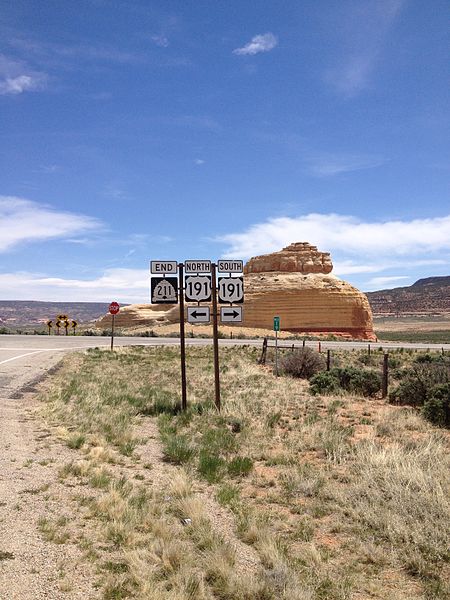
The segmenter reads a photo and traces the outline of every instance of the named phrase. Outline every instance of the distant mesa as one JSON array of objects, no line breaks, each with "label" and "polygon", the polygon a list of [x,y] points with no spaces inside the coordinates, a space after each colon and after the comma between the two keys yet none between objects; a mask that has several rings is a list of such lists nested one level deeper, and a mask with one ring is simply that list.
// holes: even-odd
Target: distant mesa
[{"label": "distant mesa", "polygon": [[[319,251],[317,247],[305,242],[296,242],[277,252],[251,258],[244,267],[244,281],[245,295],[243,327],[272,330],[274,315],[280,316],[281,330],[307,335],[334,335],[338,337],[368,340],[377,340],[373,330],[371,309],[366,295],[348,283],[331,274],[333,264],[329,253]],[[178,322],[178,307],[174,305],[130,305],[122,310],[116,318],[116,325],[123,328],[152,327]],[[97,323],[97,327],[108,327],[110,323],[110,316],[106,315]]]}]

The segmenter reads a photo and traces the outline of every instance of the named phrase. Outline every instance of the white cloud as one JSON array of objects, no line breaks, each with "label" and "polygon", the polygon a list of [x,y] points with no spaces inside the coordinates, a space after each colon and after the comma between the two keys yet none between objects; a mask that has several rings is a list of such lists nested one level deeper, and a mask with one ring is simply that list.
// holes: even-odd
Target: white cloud
[{"label": "white cloud", "polygon": [[8,251],[19,244],[54,239],[77,235],[84,232],[101,229],[101,223],[97,220],[88,216],[57,210],[49,206],[25,199],[12,196],[0,196],[0,252]]},{"label": "white cloud", "polygon": [[396,284],[400,281],[407,280],[411,278],[408,276],[382,276],[378,277],[374,277],[368,281],[368,285],[372,286],[378,289],[383,286],[392,287],[397,287]]},{"label": "white cloud", "polygon": [[205,162],[205,160],[201,159],[195,159],[195,164],[198,165],[203,165]]},{"label": "white cloud", "polygon": [[149,271],[145,269],[132,269],[116,268],[107,270],[100,276],[91,280],[57,278],[28,272],[0,273],[0,288],[2,292],[2,299],[8,300],[74,301],[86,301],[109,302],[113,299],[125,303],[149,303]]},{"label": "white cloud", "polygon": [[226,257],[239,258],[246,258],[279,250],[292,242],[306,241],[318,246],[321,251],[331,251],[335,264],[334,272],[338,275],[349,275],[380,272],[389,269],[444,265],[449,265],[450,241],[450,215],[425,219],[382,221],[364,221],[355,217],[346,215],[313,213],[293,218],[289,217],[272,218],[264,222],[253,225],[243,232],[231,233],[220,237],[215,240],[227,244]]},{"label": "white cloud", "polygon": [[374,2],[361,3],[358,9],[352,8],[338,23],[334,22],[332,26],[342,32],[344,50],[338,63],[325,74],[325,80],[335,87],[337,91],[345,96],[351,97],[368,87],[374,70],[382,55],[387,37],[403,7],[405,0],[378,0]]},{"label": "white cloud", "polygon": [[265,52],[269,51],[276,47],[278,43],[276,36],[272,33],[269,32],[264,34],[254,36],[249,43],[244,46],[240,48],[237,48],[232,52],[237,55],[254,55],[258,53]]},{"label": "white cloud", "polygon": [[263,223],[253,225],[241,233],[230,233],[217,239],[229,245],[228,256],[232,257],[243,256],[248,257],[270,251],[279,250],[282,246],[295,241],[308,241],[319,246],[323,249],[340,250],[352,254],[367,256],[376,254],[385,256],[415,254],[443,250],[450,250],[450,215],[442,217],[409,220],[379,221],[368,222],[349,215],[311,213],[297,217],[283,217],[273,218]]},{"label": "white cloud", "polygon": [[31,69],[21,61],[17,61],[0,54],[0,95],[17,95],[27,91],[35,91],[43,88],[45,84],[46,80],[45,74],[36,72]]},{"label": "white cloud", "polygon": [[169,46],[169,42],[168,38],[164,35],[162,34],[158,34],[160,35],[152,35],[151,38],[152,40],[157,46],[165,48]]},{"label": "white cloud", "polygon": [[361,155],[339,154],[325,154],[316,157],[312,157],[308,159],[310,166],[310,170],[312,174],[321,177],[325,177],[337,175],[342,173],[378,167],[386,161],[381,156]]}]

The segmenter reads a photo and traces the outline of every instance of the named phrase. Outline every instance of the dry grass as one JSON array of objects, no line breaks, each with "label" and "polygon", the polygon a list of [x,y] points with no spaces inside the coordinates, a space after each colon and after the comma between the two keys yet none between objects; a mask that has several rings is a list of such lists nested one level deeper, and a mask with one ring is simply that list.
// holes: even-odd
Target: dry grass
[{"label": "dry grass", "polygon": [[[450,489],[449,434],[426,423],[417,412],[354,396],[310,397],[307,382],[286,378],[274,378],[270,370],[258,366],[256,348],[221,349],[222,415],[217,415],[212,402],[212,354],[209,348],[188,348],[189,412],[180,415],[177,349],[129,347],[113,354],[96,350],[67,359],[63,377],[56,380],[46,399],[47,415],[76,456],[60,475],[74,486],[74,480],[90,490],[81,497],[79,518],[83,524],[82,542],[100,566],[104,598],[305,600],[386,599],[431,600],[448,598]],[[142,439],[142,430],[158,416],[165,457],[177,466],[156,457],[151,464],[138,458],[151,441]],[[214,504],[216,496],[235,528],[230,537]],[[361,364],[360,353],[347,354],[348,363]],[[252,561],[245,563],[244,548],[251,552]],[[412,358],[405,352],[400,361],[405,364]],[[345,361],[342,352],[334,358]]]}]

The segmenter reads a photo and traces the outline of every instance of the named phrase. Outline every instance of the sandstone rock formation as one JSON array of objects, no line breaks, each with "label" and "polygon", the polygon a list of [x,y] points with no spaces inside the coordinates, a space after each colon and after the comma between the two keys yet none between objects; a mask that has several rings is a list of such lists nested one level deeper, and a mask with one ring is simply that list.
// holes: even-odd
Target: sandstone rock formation
[{"label": "sandstone rock formation", "polygon": [[[314,246],[305,242],[292,244],[279,252],[251,258],[245,266],[244,287],[245,291],[244,318],[242,325],[247,328],[273,329],[273,316],[280,316],[282,330],[305,334],[336,335],[342,337],[370,340],[376,340],[373,330],[371,309],[366,296],[348,283],[330,274],[333,267],[329,253],[321,252]],[[161,324],[177,323],[179,317],[178,306],[170,305],[131,305],[124,308],[116,317],[116,327],[130,328],[142,325],[153,328]],[[98,323],[99,327],[109,327],[110,318],[106,316]]]},{"label": "sandstone rock formation", "polygon": [[249,260],[244,269],[244,274],[267,272],[297,272],[305,274],[312,273],[318,273],[327,274],[332,271],[333,265],[329,253],[319,252],[316,246],[313,246],[306,242],[298,242],[290,245],[280,251],[271,254],[254,257]]}]

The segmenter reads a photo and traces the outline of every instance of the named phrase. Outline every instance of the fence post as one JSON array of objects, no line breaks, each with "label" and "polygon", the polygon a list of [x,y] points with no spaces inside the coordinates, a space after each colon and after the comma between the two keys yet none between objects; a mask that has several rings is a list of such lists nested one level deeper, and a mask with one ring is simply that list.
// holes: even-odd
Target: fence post
[{"label": "fence post", "polygon": [[329,371],[330,371],[331,365],[331,351],[329,348],[327,351],[327,363],[326,370]]},{"label": "fence post", "polygon": [[259,360],[259,364],[265,365],[266,361],[266,357],[268,341],[267,337],[266,336],[263,340],[263,343],[261,356]]},{"label": "fence post", "polygon": [[369,342],[368,347],[368,356],[372,355],[371,354],[371,346]]},{"label": "fence post", "polygon": [[388,385],[389,373],[388,362],[389,354],[385,352],[384,356],[383,361],[382,386],[382,398],[386,398],[388,393]]},{"label": "fence post", "polygon": [[321,343],[319,340],[318,345],[318,352],[321,353]]},{"label": "fence post", "polygon": [[306,342],[305,338],[303,338],[302,347],[305,348]]}]

